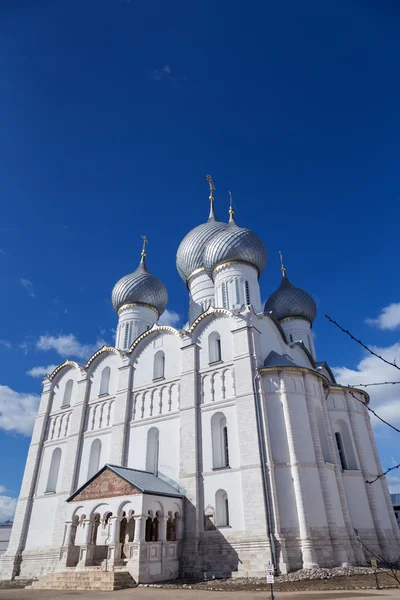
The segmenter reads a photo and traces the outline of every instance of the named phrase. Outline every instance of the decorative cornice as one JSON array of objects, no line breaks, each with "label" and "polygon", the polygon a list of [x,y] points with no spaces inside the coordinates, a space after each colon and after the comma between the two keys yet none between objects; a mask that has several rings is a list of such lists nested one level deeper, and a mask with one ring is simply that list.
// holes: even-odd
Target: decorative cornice
[{"label": "decorative cornice", "polygon": [[361,389],[355,387],[349,386],[343,386],[339,384],[330,384],[329,386],[330,390],[345,391],[345,390],[350,391],[357,392],[364,395],[366,399],[366,403],[368,403],[368,405],[370,401],[370,397],[369,394],[365,391]]},{"label": "decorative cornice", "polygon": [[218,315],[230,317],[234,317],[236,315],[227,309],[221,308],[216,308],[210,305],[207,310],[200,314],[194,321],[189,329],[184,332],[190,334],[192,333],[202,320],[209,316],[214,315],[218,316]]},{"label": "decorative cornice", "polygon": [[136,307],[136,306],[148,308],[152,310],[159,316],[159,314],[156,308],[148,304],[144,303],[138,303],[134,302],[136,303],[132,303],[124,304],[118,311],[118,318],[121,314],[121,313],[128,309],[132,307]]},{"label": "decorative cornice", "polygon": [[312,325],[312,324],[309,319],[306,318],[302,316],[291,316],[280,319],[279,322],[281,323],[293,320],[303,320]]},{"label": "decorative cornice", "polygon": [[170,326],[166,325],[159,325],[155,323],[152,327],[144,332],[134,340],[129,349],[128,352],[129,353],[133,352],[140,342],[147,337],[152,334],[165,332],[170,333],[177,336],[177,337],[181,337],[183,334],[176,329]]},{"label": "decorative cornice", "polygon": [[258,369],[261,374],[266,372],[277,371],[275,372],[295,371],[300,372],[306,374],[310,374],[320,378],[328,384],[329,380],[322,374],[317,372],[312,369],[306,367],[302,367],[293,365],[294,366],[279,366],[261,367]]},{"label": "decorative cornice", "polygon": [[103,353],[111,353],[115,355],[120,356],[122,357],[122,353],[117,350],[116,348],[108,346],[103,346],[90,357],[85,366],[86,370],[88,368],[94,360]]},{"label": "decorative cornice", "polygon": [[228,266],[230,266],[236,264],[242,264],[247,265],[253,268],[257,271],[259,278],[260,274],[258,268],[253,264],[249,262],[242,260],[230,260],[232,261],[227,261],[218,265],[213,269],[212,274],[212,279],[214,279],[214,275],[219,271]]},{"label": "decorative cornice", "polygon": [[195,270],[187,277],[186,282],[187,288],[188,286],[189,280],[191,279],[202,272],[206,270],[205,269],[204,267],[201,267]]},{"label": "decorative cornice", "polygon": [[55,369],[54,370],[48,377],[51,382],[57,375],[60,371],[67,367],[72,367],[81,372],[85,371],[85,367],[74,361],[68,360],[66,360]]}]

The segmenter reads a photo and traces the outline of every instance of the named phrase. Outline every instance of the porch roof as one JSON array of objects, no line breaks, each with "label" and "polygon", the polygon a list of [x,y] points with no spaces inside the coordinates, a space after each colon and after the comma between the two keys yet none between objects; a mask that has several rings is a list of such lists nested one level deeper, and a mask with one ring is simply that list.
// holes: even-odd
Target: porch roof
[{"label": "porch roof", "polygon": [[184,497],[177,489],[170,484],[164,481],[152,473],[135,469],[115,465],[107,464],[90,479],[86,482],[67,499],[68,502],[74,499],[78,494],[107,469],[113,472],[144,494],[182,498]]}]

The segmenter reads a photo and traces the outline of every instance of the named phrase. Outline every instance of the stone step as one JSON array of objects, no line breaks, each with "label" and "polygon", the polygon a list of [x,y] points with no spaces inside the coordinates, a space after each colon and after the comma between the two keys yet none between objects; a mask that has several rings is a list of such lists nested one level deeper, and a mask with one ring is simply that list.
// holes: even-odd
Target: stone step
[{"label": "stone step", "polygon": [[33,582],[29,589],[76,590],[111,591],[135,587],[136,583],[127,571],[111,572],[106,572],[94,569],[92,570],[87,569],[83,571],[71,571],[71,570],[55,573],[50,573]]}]

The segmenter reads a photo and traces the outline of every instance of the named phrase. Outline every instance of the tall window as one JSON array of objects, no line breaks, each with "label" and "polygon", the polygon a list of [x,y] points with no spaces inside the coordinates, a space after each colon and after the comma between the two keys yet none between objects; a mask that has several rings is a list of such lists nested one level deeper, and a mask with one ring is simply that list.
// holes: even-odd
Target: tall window
[{"label": "tall window", "polygon": [[221,361],[221,343],[220,336],[218,332],[212,332],[208,338],[209,362],[210,363]]},{"label": "tall window", "polygon": [[344,449],[344,447],[341,435],[338,431],[337,433],[336,431],[335,436],[337,447],[339,458],[341,465],[342,469],[345,470],[348,468],[347,465],[346,457]]},{"label": "tall window", "polygon": [[148,431],[147,442],[146,465],[146,471],[156,474],[158,473],[159,449],[159,432],[158,428],[154,427]]},{"label": "tall window", "polygon": [[153,378],[156,379],[164,378],[165,374],[165,356],[164,352],[160,350],[155,354],[154,359],[154,363]]},{"label": "tall window", "polygon": [[65,386],[64,394],[63,398],[62,407],[65,407],[70,406],[71,402],[72,393],[73,385],[73,380],[71,379],[69,380],[68,380]]},{"label": "tall window", "polygon": [[95,439],[92,443],[90,451],[89,463],[88,466],[87,479],[90,479],[98,472],[99,468],[101,452],[101,443],[100,439]]},{"label": "tall window", "polygon": [[103,369],[101,376],[100,389],[99,395],[108,394],[109,394],[109,384],[111,372],[111,370],[109,366],[108,366]]},{"label": "tall window", "polygon": [[227,291],[226,284],[227,283],[223,282],[221,287],[222,291],[222,299],[223,307],[226,308],[227,308],[228,303],[227,300]]},{"label": "tall window", "polygon": [[217,527],[227,527],[230,525],[229,512],[229,507],[228,496],[225,490],[219,489],[216,494],[216,523]]},{"label": "tall window", "polygon": [[249,305],[251,304],[250,299],[249,281],[245,281],[245,288],[246,304]]},{"label": "tall window", "polygon": [[51,460],[50,468],[46,488],[46,492],[56,492],[57,485],[61,456],[61,448],[56,448],[53,452]]},{"label": "tall window", "polygon": [[225,415],[222,413],[217,413],[213,415],[211,422],[212,444],[213,468],[220,468],[229,467],[229,449],[228,434],[227,421]]},{"label": "tall window", "polygon": [[126,348],[128,347],[129,337],[129,323],[126,323],[125,326],[125,330],[124,347]]}]

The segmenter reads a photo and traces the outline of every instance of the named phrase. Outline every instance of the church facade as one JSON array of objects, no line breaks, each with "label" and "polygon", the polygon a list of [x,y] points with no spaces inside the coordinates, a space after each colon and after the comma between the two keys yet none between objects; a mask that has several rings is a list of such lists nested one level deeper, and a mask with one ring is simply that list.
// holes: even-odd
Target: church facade
[{"label": "church facade", "polygon": [[157,323],[169,300],[165,286],[147,270],[145,246],[138,269],[117,282],[111,296],[118,318],[115,347],[102,347],[83,365],[68,359],[45,378],[8,549],[0,559],[0,579],[31,577],[64,570],[81,570],[100,565],[104,571],[123,567],[139,582],[161,581],[183,575],[208,576],[263,575],[265,563],[272,562],[280,573],[299,568],[365,563],[367,558],[360,543],[387,558],[400,555],[400,537],[385,477],[369,484],[382,470],[366,405],[370,399],[364,390],[339,386],[326,362],[317,360],[312,329],[317,307],[311,296],[291,283],[282,264],[282,282],[263,307],[258,280],[266,266],[267,255],[263,242],[250,230],[238,226],[231,208],[229,223],[218,222],[214,212],[213,183],[209,179],[211,208],[208,221],[190,231],[179,246],[176,265],[190,295],[189,319],[182,331]]}]

